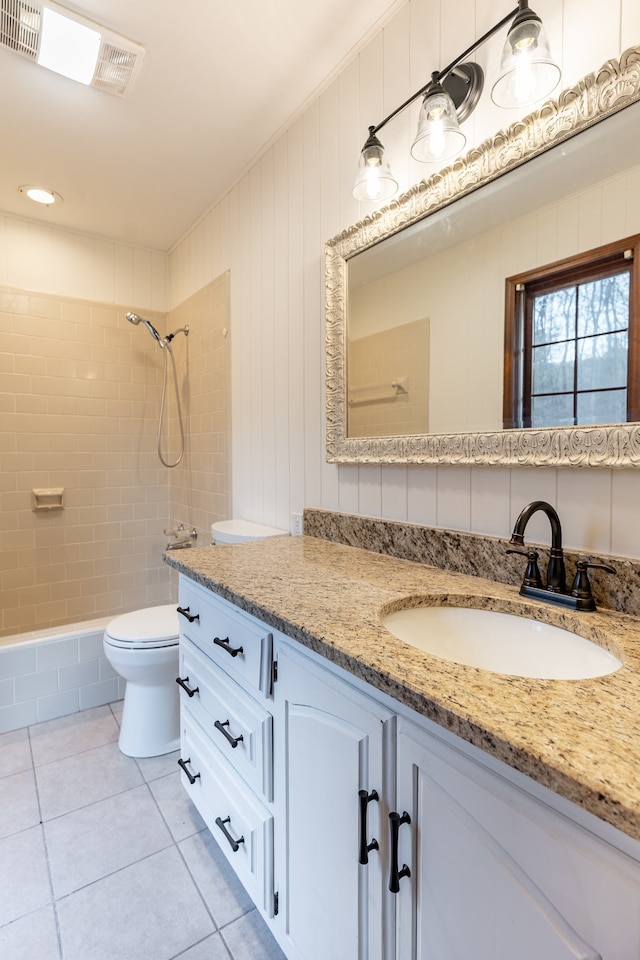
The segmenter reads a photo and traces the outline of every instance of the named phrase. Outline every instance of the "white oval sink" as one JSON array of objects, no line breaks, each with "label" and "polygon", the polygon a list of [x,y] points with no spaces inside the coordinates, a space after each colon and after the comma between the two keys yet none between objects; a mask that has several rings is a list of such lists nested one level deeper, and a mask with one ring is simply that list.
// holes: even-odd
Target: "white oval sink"
[{"label": "white oval sink", "polygon": [[382,624],[397,638],[425,652],[450,661],[498,673],[521,677],[576,680],[602,676],[615,672],[622,665],[619,659],[598,644],[562,628],[525,617],[478,608],[441,606],[413,606],[382,615]]}]

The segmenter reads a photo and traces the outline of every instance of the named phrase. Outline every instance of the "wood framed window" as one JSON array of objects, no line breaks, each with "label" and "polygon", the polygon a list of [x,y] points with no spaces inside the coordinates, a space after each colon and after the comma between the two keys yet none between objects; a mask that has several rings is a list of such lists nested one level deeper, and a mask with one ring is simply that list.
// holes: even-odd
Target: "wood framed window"
[{"label": "wood framed window", "polygon": [[601,424],[640,421],[640,235],[636,235],[507,279],[506,284],[503,422],[504,429]]}]

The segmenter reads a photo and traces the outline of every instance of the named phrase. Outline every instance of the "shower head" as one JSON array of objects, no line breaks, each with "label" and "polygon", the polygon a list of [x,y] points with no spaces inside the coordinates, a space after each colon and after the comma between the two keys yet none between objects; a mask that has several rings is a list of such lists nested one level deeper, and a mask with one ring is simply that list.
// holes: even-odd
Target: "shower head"
[{"label": "shower head", "polygon": [[162,347],[165,346],[164,342],[157,331],[151,323],[141,316],[133,312],[129,312],[125,315],[127,320],[137,326],[141,322],[145,325],[151,334]]}]

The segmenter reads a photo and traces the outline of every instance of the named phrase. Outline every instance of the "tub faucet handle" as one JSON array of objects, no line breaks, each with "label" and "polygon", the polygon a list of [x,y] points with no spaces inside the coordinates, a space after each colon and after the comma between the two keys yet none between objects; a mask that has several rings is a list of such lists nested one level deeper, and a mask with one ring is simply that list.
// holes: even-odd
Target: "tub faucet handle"
[{"label": "tub faucet handle", "polygon": [[169,536],[178,537],[185,529],[184,523],[180,522],[176,526],[163,529],[164,535]]}]

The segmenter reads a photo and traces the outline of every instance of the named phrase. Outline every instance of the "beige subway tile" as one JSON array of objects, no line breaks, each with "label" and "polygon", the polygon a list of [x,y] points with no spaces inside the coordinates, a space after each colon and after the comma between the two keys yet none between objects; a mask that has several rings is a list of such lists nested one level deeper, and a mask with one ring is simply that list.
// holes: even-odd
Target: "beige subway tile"
[{"label": "beige subway tile", "polygon": [[47,359],[45,372],[48,377],[55,377],[73,379],[81,375],[79,369],[82,365],[83,361],[71,360],[59,357]]},{"label": "beige subway tile", "polygon": [[34,604],[40,607],[41,604],[49,602],[52,598],[52,590],[50,585],[46,584],[35,584],[28,587],[19,589],[16,593],[18,598],[18,602],[20,606]]},{"label": "beige subway tile", "polygon": [[[23,413],[29,413],[43,415],[47,413],[48,409],[48,398],[45,396],[35,396],[26,394],[12,398],[16,411]],[[0,393],[0,401],[2,396]]]},{"label": "beige subway tile", "polygon": [[46,298],[30,295],[29,298],[29,313],[33,316],[51,319],[61,319],[62,315],[62,301],[55,298]]},{"label": "beige subway tile", "polygon": [[80,301],[76,301],[63,299],[60,306],[60,318],[65,321],[83,326],[90,322],[91,313],[91,309],[89,305]]},{"label": "beige subway tile", "polygon": [[29,298],[27,294],[9,290],[0,290],[0,310],[6,313],[15,314],[28,315],[29,311]]},{"label": "beige subway tile", "polygon": [[69,378],[61,380],[63,395],[75,397],[82,399],[87,398],[92,396],[92,380]]},{"label": "beige subway tile", "polygon": [[65,599],[59,599],[55,598],[47,602],[38,603],[38,612],[39,618],[42,623],[54,624],[59,623],[64,623],[67,618],[67,611]]},{"label": "beige subway tile", "polygon": [[50,396],[48,397],[62,395],[65,391],[65,379],[48,376],[32,376],[29,378],[31,391],[35,394]]}]

